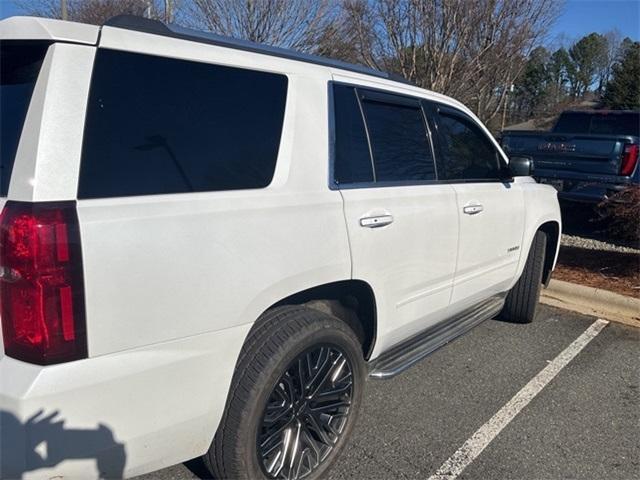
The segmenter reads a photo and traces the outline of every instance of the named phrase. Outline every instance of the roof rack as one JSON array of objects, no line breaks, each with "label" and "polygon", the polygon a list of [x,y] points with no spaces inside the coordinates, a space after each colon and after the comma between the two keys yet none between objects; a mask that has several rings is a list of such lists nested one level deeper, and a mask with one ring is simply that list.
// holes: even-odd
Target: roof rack
[{"label": "roof rack", "polygon": [[186,28],[171,24],[166,24],[160,21],[131,15],[118,15],[106,21],[103,26],[108,26],[187,40],[257,53],[329,67],[337,68],[363,74],[405,83],[411,83],[397,75],[366,67],[320,56],[303,53],[293,50],[270,46]]}]

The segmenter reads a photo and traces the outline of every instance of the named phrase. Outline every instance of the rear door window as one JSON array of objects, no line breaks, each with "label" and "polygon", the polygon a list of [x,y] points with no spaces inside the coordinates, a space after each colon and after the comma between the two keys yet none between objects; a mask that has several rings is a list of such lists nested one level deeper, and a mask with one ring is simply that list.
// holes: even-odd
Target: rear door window
[{"label": "rear door window", "polygon": [[418,184],[436,179],[436,170],[426,123],[419,100],[410,97],[338,84],[333,84],[334,125],[333,132],[333,181],[335,185],[348,185],[352,187],[361,184],[373,185],[392,184]]},{"label": "rear door window", "polygon": [[1,41],[0,46],[0,196],[6,197],[20,137],[37,78],[49,45],[47,42],[29,41]]},{"label": "rear door window", "polygon": [[417,101],[395,102],[391,96],[386,101],[383,96],[370,98],[365,95],[362,103],[371,144],[371,149],[373,157],[377,182],[417,182],[435,180],[435,167],[428,140],[426,127],[421,107]]},{"label": "rear door window", "polygon": [[96,55],[84,137],[78,198],[94,198],[262,188],[268,186],[274,174],[283,124],[287,90],[287,79],[284,75],[104,49],[100,49]]}]

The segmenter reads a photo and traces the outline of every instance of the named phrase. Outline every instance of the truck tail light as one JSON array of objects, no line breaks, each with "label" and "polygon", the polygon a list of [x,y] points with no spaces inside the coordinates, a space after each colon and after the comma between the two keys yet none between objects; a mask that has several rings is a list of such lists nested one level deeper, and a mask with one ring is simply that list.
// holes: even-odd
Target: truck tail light
[{"label": "truck tail light", "polygon": [[627,144],[624,148],[622,158],[620,173],[621,175],[626,176],[632,175],[635,169],[638,159],[639,151],[639,147],[636,143],[635,145]]},{"label": "truck tail light", "polygon": [[83,358],[87,355],[82,264],[79,228],[75,202],[56,202],[36,203],[7,201],[0,218],[0,319],[2,326],[4,349],[7,355],[23,361],[44,365],[58,363]]}]

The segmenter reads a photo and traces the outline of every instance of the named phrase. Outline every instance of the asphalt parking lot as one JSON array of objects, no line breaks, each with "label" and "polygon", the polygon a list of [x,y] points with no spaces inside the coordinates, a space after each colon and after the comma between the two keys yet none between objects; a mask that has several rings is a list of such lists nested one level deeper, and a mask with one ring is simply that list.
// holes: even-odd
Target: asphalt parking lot
[{"label": "asphalt parking lot", "polygon": [[[544,369],[591,326],[597,319],[541,305],[536,323],[528,325],[513,325],[493,320],[486,322],[467,335],[441,349],[417,366],[392,380],[369,382],[357,428],[350,444],[331,472],[330,479],[430,479],[484,425],[489,422]],[[463,470],[447,478],[472,479],[503,479],[522,478],[545,479],[640,479],[640,330],[616,324],[609,324],[595,336],[505,425],[479,454],[475,455]],[[200,462],[193,461],[140,477],[146,479],[201,478],[205,476]]]}]

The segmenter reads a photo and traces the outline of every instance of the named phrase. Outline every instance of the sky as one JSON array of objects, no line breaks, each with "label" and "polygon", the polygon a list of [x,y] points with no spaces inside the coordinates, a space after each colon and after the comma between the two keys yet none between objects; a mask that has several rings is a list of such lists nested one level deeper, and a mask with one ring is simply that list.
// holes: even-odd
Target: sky
[{"label": "sky", "polygon": [[[549,35],[549,42],[556,45],[563,44],[567,45],[587,34],[594,32],[602,33],[615,29],[619,31],[622,37],[629,37],[636,41],[640,39],[640,0],[567,0],[562,14],[553,27]],[[19,13],[12,0],[0,0],[0,18],[5,18]]]},{"label": "sky", "polygon": [[563,12],[552,28],[549,37],[550,43],[565,43],[569,44],[592,32],[603,33],[617,28],[623,38],[628,37],[636,41],[640,40],[640,0],[567,0]]}]

